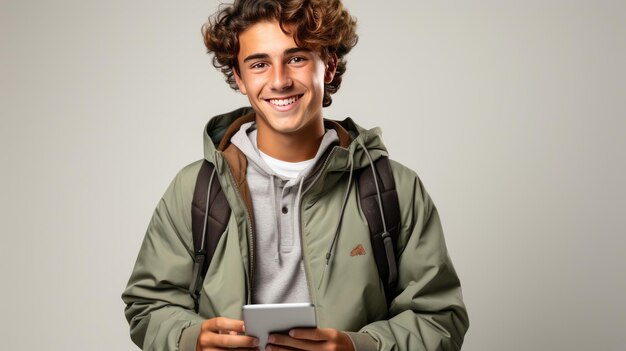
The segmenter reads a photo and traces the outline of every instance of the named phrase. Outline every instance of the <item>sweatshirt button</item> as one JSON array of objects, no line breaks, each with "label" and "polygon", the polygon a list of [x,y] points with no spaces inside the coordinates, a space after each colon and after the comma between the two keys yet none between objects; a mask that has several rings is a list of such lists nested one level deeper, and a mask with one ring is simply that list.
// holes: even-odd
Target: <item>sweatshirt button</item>
[{"label": "sweatshirt button", "polygon": [[282,212],[283,214],[287,214],[288,212],[288,208],[286,207],[282,207]]}]

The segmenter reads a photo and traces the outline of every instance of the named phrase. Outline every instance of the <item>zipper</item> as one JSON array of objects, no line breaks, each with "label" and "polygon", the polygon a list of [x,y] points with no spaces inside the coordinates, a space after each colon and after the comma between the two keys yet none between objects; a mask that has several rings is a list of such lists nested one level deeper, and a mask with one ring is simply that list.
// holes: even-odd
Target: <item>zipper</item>
[{"label": "zipper", "polygon": [[254,280],[254,264],[255,260],[254,251],[254,244],[255,246],[253,231],[253,222],[249,212],[247,206],[239,189],[236,185],[237,183],[227,162],[225,162],[227,166],[229,176],[232,184],[235,184],[234,189],[238,196],[240,201],[244,206],[244,212],[246,213],[246,217],[248,221],[248,236],[247,234],[248,242],[248,251],[250,259],[249,262],[249,273],[247,291],[247,304],[252,304],[252,288]]},{"label": "zipper", "polygon": [[[316,183],[324,172],[331,158],[335,151],[334,147],[329,153],[324,162],[311,183],[307,188],[302,194],[300,199],[299,208],[299,224],[300,237],[302,245],[302,254],[304,271],[307,278],[307,284],[311,301],[314,305],[316,310],[317,310],[316,298],[315,289],[312,289],[312,286],[315,286],[315,282],[311,278],[310,272],[308,266],[307,251],[307,243],[304,237],[303,229],[302,225],[303,209],[302,205],[304,198],[308,192]],[[316,319],[320,316],[316,313]]]}]

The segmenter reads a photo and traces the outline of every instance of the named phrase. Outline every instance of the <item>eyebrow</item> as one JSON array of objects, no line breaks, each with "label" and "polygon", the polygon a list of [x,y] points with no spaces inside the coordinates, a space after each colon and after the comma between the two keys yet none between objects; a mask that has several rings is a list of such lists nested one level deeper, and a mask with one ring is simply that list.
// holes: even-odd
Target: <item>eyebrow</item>
[{"label": "eyebrow", "polygon": [[[265,59],[269,58],[269,55],[264,53],[256,53],[248,56],[243,60],[244,63],[252,60],[261,59]],[[284,51],[284,55],[288,55],[300,52],[311,52],[311,50],[306,48],[296,47],[292,48],[290,48]]]}]

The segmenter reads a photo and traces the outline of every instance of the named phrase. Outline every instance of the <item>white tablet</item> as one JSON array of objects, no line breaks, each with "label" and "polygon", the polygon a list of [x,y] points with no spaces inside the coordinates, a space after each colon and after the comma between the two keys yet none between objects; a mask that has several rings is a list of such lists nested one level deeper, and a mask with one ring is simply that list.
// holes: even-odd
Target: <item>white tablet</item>
[{"label": "white tablet", "polygon": [[313,304],[307,303],[286,303],[282,304],[256,304],[243,306],[243,316],[246,334],[259,338],[259,349],[264,351],[269,333],[286,332],[293,328],[301,328],[316,327],[315,309]]}]

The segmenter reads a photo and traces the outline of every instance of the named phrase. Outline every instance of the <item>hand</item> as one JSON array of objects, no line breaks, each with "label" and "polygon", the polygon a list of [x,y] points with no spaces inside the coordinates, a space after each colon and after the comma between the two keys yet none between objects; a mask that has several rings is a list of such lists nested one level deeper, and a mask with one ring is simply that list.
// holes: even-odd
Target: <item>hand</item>
[{"label": "hand", "polygon": [[243,321],[220,317],[210,319],[206,320],[202,323],[196,346],[196,351],[204,351],[219,350],[225,348],[231,349],[258,350],[258,339],[250,336],[241,335],[244,331],[244,325]]},{"label": "hand", "polygon": [[312,351],[316,350],[329,351],[354,351],[353,345],[349,336],[342,332],[331,328],[302,328],[290,330],[289,335],[277,334],[271,334],[268,340],[268,346],[266,350],[276,351],[283,350],[303,350]]}]

